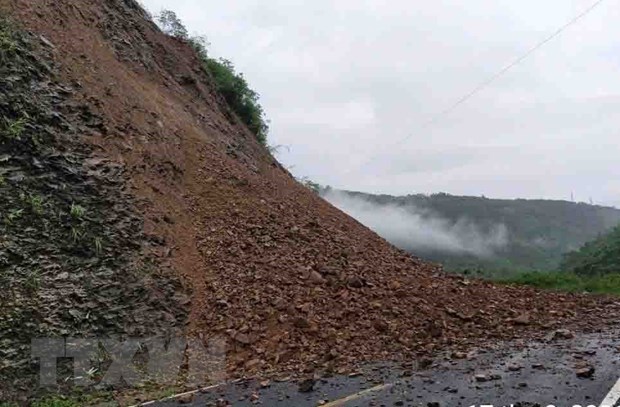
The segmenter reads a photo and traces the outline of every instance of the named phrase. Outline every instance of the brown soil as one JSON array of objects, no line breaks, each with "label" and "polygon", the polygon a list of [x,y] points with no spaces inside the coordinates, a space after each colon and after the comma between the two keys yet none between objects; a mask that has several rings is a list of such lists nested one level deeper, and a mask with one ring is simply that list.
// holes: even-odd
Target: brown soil
[{"label": "brown soil", "polygon": [[100,156],[123,164],[145,220],[145,233],[165,238],[165,247],[154,253],[180,275],[193,293],[187,331],[207,338],[222,334],[230,339],[230,370],[239,373],[312,370],[327,367],[339,368],[366,361],[404,358],[450,348],[466,348],[492,341],[541,335],[557,327],[592,330],[615,322],[619,305],[607,298],[543,292],[527,288],[502,286],[445,275],[438,268],[403,253],[296,182],[229,112],[200,68],[189,46],[162,34],[130,0],[2,0],[24,27],[43,36],[52,43],[65,81],[79,87],[79,100],[105,119],[97,136],[87,138]]}]

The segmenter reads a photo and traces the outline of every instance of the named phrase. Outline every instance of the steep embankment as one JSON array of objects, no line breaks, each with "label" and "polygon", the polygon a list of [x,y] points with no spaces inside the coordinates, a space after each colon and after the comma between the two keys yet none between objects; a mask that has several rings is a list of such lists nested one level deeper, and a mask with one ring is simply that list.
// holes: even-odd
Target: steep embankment
[{"label": "steep embankment", "polygon": [[[617,308],[612,301],[494,285],[445,275],[392,246],[297,183],[229,112],[187,45],[162,34],[133,0],[88,1],[84,0],[16,0],[9,3],[9,10],[54,61],[54,80],[70,89],[66,100],[89,111],[73,118],[88,128],[60,132],[89,147],[76,161],[86,164],[94,157],[118,169],[119,178],[141,221],[141,230],[151,243],[133,254],[147,256],[157,266],[170,267],[191,293],[186,331],[206,340],[221,335],[229,340],[228,364],[231,372],[309,371],[322,368],[337,368],[363,361],[431,353],[440,348],[468,346],[502,338],[531,335],[559,326],[596,327]],[[118,198],[107,188],[95,186],[97,193],[115,202]],[[110,264],[109,269],[123,276],[117,265]],[[49,274],[56,279],[62,270],[51,270]],[[34,320],[42,327],[49,323],[42,318]],[[142,298],[146,304],[152,295],[149,291]],[[151,321],[134,321],[149,328]],[[130,242],[118,241],[123,248]]]}]

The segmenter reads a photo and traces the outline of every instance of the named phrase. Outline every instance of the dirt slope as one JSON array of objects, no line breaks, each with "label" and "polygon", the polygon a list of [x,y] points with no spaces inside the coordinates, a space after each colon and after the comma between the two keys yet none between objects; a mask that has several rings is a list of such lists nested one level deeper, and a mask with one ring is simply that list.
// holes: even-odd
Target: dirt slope
[{"label": "dirt slope", "polygon": [[557,327],[598,328],[611,319],[618,306],[612,300],[499,286],[443,275],[439,270],[401,252],[300,185],[276,162],[234,118],[203,74],[189,46],[163,35],[132,0],[1,0],[22,26],[51,42],[60,80],[75,89],[74,102],[87,105],[102,120],[81,138],[92,147],[92,154],[122,166],[128,191],[133,195],[143,220],[144,234],[162,242],[151,251],[161,264],[172,268],[192,293],[186,331],[206,339],[222,334],[230,339],[229,365],[232,373],[348,367],[354,362],[427,354],[450,347],[464,348],[490,340],[538,335]]}]

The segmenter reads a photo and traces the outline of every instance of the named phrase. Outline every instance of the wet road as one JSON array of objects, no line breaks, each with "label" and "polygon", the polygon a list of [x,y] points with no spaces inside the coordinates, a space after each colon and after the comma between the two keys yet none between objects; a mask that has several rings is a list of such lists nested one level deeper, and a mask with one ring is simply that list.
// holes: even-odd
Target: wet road
[{"label": "wet road", "polygon": [[[445,357],[438,359],[429,368],[408,370],[400,366],[369,366],[357,377],[335,377],[318,380],[308,392],[300,392],[299,382],[272,382],[266,387],[255,381],[234,383],[174,399],[152,403],[152,407],[209,406],[316,406],[462,406],[485,405],[504,406],[553,405],[557,407],[600,405],[620,378],[620,332],[579,336],[571,339],[556,339],[523,346],[515,343],[496,346],[494,350],[478,350],[464,359]],[[613,391],[611,405],[616,402]]]}]

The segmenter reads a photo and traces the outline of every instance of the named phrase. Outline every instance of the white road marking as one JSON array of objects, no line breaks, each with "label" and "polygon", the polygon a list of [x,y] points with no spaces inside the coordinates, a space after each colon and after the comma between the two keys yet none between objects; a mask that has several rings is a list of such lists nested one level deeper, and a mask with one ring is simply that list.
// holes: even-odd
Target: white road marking
[{"label": "white road marking", "polygon": [[[341,399],[336,400],[324,404],[323,407],[337,407],[351,401],[361,399],[373,393],[388,389],[394,386],[394,384],[382,384],[353,394]],[[220,387],[224,385],[224,383],[214,385],[196,390],[173,395],[160,400],[155,400],[131,406],[132,407],[143,407],[152,405],[156,403],[173,400],[182,397],[189,395],[206,392]]]},{"label": "white road marking", "polygon": [[373,393],[388,389],[394,386],[394,384],[382,384],[353,394],[346,397],[323,404],[323,407],[336,407],[341,406],[348,402],[361,399]]},{"label": "white road marking", "polygon": [[183,393],[173,395],[160,400],[155,400],[131,406],[132,407],[142,407],[152,405],[159,402],[168,401],[172,400],[186,396],[209,391],[220,387],[224,385],[224,382],[219,384],[213,385],[195,390]]},{"label": "white road marking", "polygon": [[601,402],[600,407],[610,407],[614,406],[616,402],[620,399],[620,379],[618,379],[618,380],[615,384],[611,389],[603,401]]}]

